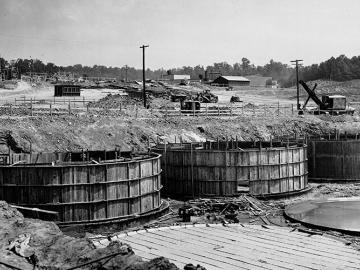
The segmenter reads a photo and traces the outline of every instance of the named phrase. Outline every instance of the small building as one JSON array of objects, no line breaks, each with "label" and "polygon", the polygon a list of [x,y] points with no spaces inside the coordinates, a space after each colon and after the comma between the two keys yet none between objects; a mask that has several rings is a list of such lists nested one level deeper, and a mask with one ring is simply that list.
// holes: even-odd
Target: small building
[{"label": "small building", "polygon": [[54,88],[54,96],[80,96],[81,92],[80,87],[81,89],[80,85],[55,85]]},{"label": "small building", "polygon": [[175,81],[190,80],[190,75],[184,74],[181,75],[177,74],[172,74],[168,75],[165,75],[164,78],[171,81]]},{"label": "small building", "polygon": [[250,80],[244,77],[240,76],[221,76],[217,78],[212,82],[212,85],[225,86],[229,87],[236,86],[249,86],[250,84]]}]

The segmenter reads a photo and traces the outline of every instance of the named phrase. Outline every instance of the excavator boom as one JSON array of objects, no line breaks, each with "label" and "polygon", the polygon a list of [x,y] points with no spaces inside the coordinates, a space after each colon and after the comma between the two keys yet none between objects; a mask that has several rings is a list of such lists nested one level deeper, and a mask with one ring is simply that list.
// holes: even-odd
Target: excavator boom
[{"label": "excavator boom", "polygon": [[308,93],[309,97],[307,100],[305,105],[303,106],[305,107],[310,97],[318,106],[319,106],[321,110],[322,110],[326,109],[326,105],[318,98],[314,91],[317,85],[316,83],[313,89],[310,89],[304,81],[300,80],[299,81],[299,82],[303,87],[306,91]]}]

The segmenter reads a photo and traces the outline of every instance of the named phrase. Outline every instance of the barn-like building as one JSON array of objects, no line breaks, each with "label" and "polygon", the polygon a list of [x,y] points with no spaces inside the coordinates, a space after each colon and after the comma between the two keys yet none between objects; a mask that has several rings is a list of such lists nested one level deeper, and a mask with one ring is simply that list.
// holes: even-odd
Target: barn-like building
[{"label": "barn-like building", "polygon": [[244,77],[240,76],[220,76],[214,80],[212,84],[215,85],[231,87],[236,86],[249,86],[250,84],[250,80]]}]

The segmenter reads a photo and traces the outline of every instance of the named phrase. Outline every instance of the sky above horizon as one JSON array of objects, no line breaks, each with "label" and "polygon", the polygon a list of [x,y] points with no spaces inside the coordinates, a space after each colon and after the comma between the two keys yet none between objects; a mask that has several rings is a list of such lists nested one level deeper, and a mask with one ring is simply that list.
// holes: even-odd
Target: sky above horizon
[{"label": "sky above horizon", "polygon": [[0,56],[6,59],[27,58],[35,58],[60,65],[72,65],[77,64],[88,65],[125,66],[142,67],[142,53],[139,47],[143,44],[150,45],[146,50],[146,66],[153,69],[201,65],[205,66],[218,62],[226,61],[231,65],[246,56],[254,65],[264,65],[271,59],[289,64],[292,59],[304,59],[304,66],[316,63],[344,54],[349,57],[359,56],[360,40],[359,34],[360,24],[360,0],[354,0],[222,0],[179,0],[175,1],[163,0],[31,0],[0,0]]}]

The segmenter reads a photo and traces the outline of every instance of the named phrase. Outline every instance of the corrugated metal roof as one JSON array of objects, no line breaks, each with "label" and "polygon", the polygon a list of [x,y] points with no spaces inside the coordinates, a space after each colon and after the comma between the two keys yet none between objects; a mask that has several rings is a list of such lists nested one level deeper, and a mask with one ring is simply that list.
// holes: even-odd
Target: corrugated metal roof
[{"label": "corrugated metal roof", "polygon": [[249,82],[250,80],[244,77],[240,76],[219,76],[222,77],[229,81],[245,81]]},{"label": "corrugated metal roof", "polygon": [[[342,242],[336,240],[332,238],[316,235],[311,235],[296,231],[292,228],[285,228],[273,226],[262,227],[258,225],[238,224],[230,224],[225,227],[221,224],[199,224],[195,225],[176,226],[157,228],[125,233],[113,237],[115,241],[119,241],[130,244],[134,250],[136,255],[148,260],[161,256],[165,256],[182,270],[186,263],[199,264],[210,270],[237,270],[241,269],[254,270],[270,269],[274,270],[305,269],[360,269],[360,252]],[[106,238],[94,244],[99,247],[104,247],[110,243]]]}]

